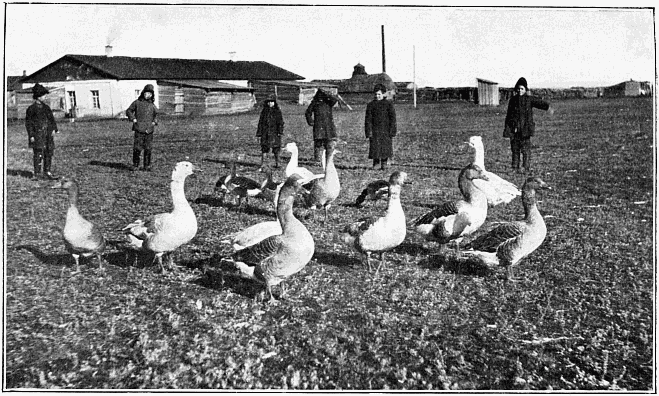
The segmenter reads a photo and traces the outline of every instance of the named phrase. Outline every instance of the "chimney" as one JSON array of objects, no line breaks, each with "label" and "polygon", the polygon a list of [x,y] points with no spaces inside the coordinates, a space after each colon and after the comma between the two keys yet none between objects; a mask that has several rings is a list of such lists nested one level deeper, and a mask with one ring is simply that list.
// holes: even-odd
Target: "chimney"
[{"label": "chimney", "polygon": [[105,53],[106,57],[111,57],[112,55],[113,46],[109,45],[109,44],[105,46]]},{"label": "chimney", "polygon": [[28,76],[26,74],[26,70],[23,70],[23,77],[24,77]]},{"label": "chimney", "polygon": [[235,61],[236,59],[236,51],[230,51],[229,54],[229,60],[231,61]]}]

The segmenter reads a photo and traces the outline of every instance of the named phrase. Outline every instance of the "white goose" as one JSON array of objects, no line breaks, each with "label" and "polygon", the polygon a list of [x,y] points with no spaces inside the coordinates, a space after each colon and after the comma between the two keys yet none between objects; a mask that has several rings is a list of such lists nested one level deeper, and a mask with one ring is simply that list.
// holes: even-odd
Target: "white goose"
[{"label": "white goose", "polygon": [[172,212],[153,215],[145,221],[137,220],[122,229],[127,235],[132,248],[153,252],[161,270],[163,270],[163,255],[167,255],[169,267],[172,263],[171,253],[182,245],[189,242],[197,234],[197,222],[196,217],[185,196],[184,185],[186,177],[198,169],[192,163],[185,161],[177,163],[172,173],[170,186],[173,208]]},{"label": "white goose", "polygon": [[315,174],[306,168],[299,166],[298,162],[299,158],[299,151],[297,146],[295,142],[290,142],[285,145],[284,150],[291,153],[291,157],[285,169],[285,174],[287,178],[295,174],[299,175],[303,178],[302,184],[305,184],[313,179],[323,177],[323,174]]},{"label": "white goose", "polygon": [[396,171],[390,175],[388,193],[388,206],[385,216],[365,218],[344,227],[340,233],[341,240],[346,243],[353,246],[357,251],[364,254],[367,267],[371,271],[370,254],[380,252],[380,263],[376,270],[376,275],[385,260],[385,252],[398,246],[404,241],[406,234],[406,222],[400,199],[401,189],[407,177],[405,172]]},{"label": "white goose", "polygon": [[488,205],[486,195],[474,185],[474,179],[483,179],[487,181],[487,177],[478,165],[471,164],[462,169],[458,178],[458,185],[464,199],[445,202],[426,214],[421,216],[414,220],[413,225],[415,231],[429,241],[434,241],[443,245],[455,240],[458,256],[460,253],[459,244],[463,237],[476,231],[486,220]]},{"label": "white goose", "polygon": [[476,258],[487,265],[499,265],[505,267],[507,278],[513,278],[513,266],[533,252],[541,245],[547,235],[547,230],[544,220],[537,207],[536,191],[540,189],[551,189],[541,178],[528,177],[522,189],[522,203],[524,208],[525,216],[523,220],[501,224],[488,232],[480,236],[465,246],[468,250],[464,251],[465,254]]},{"label": "white goose", "polygon": [[[249,242],[242,242],[241,248],[224,260],[232,263],[240,271],[242,276],[265,284],[267,292],[270,296],[270,303],[275,301],[271,288],[303,269],[312,258],[315,248],[314,240],[308,230],[293,214],[293,203],[295,195],[301,188],[301,176],[294,174],[286,180],[280,192],[276,208],[278,221],[283,232],[268,236],[264,231],[260,237],[253,237]],[[282,296],[286,293],[282,286]]]},{"label": "white goose", "polygon": [[475,151],[473,163],[481,168],[489,180],[478,179],[474,180],[474,184],[486,194],[489,206],[494,206],[503,203],[508,203],[517,197],[521,195],[521,192],[515,184],[507,181],[495,174],[485,170],[484,161],[484,146],[481,136],[473,136],[469,139],[468,143]]},{"label": "white goose", "polygon": [[305,198],[307,207],[315,210],[316,208],[323,207],[325,212],[324,221],[327,221],[329,208],[336,199],[340,193],[341,188],[338,173],[334,164],[334,156],[341,151],[330,148],[326,158],[325,173],[323,177],[313,180],[309,189],[309,193]]},{"label": "white goose", "polygon": [[79,187],[76,181],[63,178],[51,188],[56,189],[64,189],[68,191],[69,207],[67,211],[65,223],[62,233],[66,249],[71,254],[75,261],[76,267],[76,272],[79,272],[80,256],[87,257],[94,255],[98,258],[99,268],[102,268],[102,254],[106,248],[106,243],[101,231],[97,226],[84,218],[80,213],[77,207],[79,191]]}]

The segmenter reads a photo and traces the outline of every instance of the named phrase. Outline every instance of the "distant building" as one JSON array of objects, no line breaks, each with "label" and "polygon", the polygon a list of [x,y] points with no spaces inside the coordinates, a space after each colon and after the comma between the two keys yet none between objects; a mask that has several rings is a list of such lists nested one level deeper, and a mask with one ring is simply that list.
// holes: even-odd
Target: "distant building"
[{"label": "distant building", "polygon": [[484,79],[478,78],[477,79],[478,104],[482,106],[499,106],[499,92],[498,83]]},{"label": "distant building", "polygon": [[393,80],[386,73],[368,74],[364,66],[358,63],[354,68],[351,78],[340,80],[315,80],[312,82],[320,82],[338,85],[338,93],[348,102],[361,101],[359,102],[370,101],[373,97],[373,90],[376,84],[383,84],[388,91],[384,93],[386,97],[393,100],[397,92],[397,87]]},{"label": "distant building", "polygon": [[280,100],[292,102],[302,105],[309,105],[318,89],[322,88],[336,94],[338,93],[338,85],[321,82],[311,82],[289,81],[275,80],[263,81],[257,80],[252,83],[256,96],[259,100],[263,100],[271,95],[275,95]]},{"label": "distant building", "polygon": [[[251,82],[266,80],[295,81],[303,77],[266,62],[186,59],[147,58],[114,56],[108,51],[106,56],[76,55],[66,55],[23,79],[23,88],[28,88],[38,82],[52,91],[47,97],[55,114],[79,117],[119,117],[124,115],[125,109],[138,97],[145,84],[153,84],[155,89],[155,103],[163,113],[175,115],[203,115],[226,114],[249,111],[257,101]],[[19,117],[24,117],[26,106],[31,100],[29,89],[16,95],[24,95],[27,99],[17,97],[17,112]]]},{"label": "distant building", "polygon": [[630,80],[611,86],[604,88],[604,97],[616,97],[639,96],[648,96],[652,95],[653,89],[652,85],[648,82],[643,82],[635,81],[630,79]]},{"label": "distant building", "polygon": [[16,91],[21,89],[22,87],[21,81],[26,77],[26,72],[24,69],[23,75],[19,76],[7,76],[6,84],[5,88],[7,101],[6,115],[7,119],[14,119],[18,118],[17,107],[17,102]]}]

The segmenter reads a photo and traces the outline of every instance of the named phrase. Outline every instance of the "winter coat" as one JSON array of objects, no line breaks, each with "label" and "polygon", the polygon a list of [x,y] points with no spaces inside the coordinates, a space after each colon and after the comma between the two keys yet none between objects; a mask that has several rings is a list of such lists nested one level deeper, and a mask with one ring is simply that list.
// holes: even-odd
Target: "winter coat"
[{"label": "winter coat", "polygon": [[145,99],[144,96],[145,89],[141,94],[139,98],[132,103],[126,111],[126,115],[129,121],[137,120],[138,121],[133,123],[132,130],[136,132],[149,134],[154,132],[155,126],[157,123],[158,110],[154,103],[153,97],[150,99]]},{"label": "winter coat", "polygon": [[318,90],[312,101],[306,111],[304,115],[309,126],[313,126],[313,139],[336,139],[337,135],[333,117],[333,106],[337,103],[337,99],[327,94],[321,90]]},{"label": "winter coat", "polygon": [[262,112],[261,112],[257,129],[256,136],[260,138],[260,145],[272,148],[281,146],[281,136],[283,135],[284,125],[283,115],[277,103],[271,108],[266,101],[263,106]]},{"label": "winter coat", "polygon": [[533,117],[533,108],[537,108],[543,110],[548,110],[550,106],[549,103],[537,97],[529,95],[514,95],[509,101],[504,130],[503,137],[529,138],[534,135],[535,129],[535,123]]},{"label": "winter coat", "polygon": [[366,108],[365,123],[365,134],[366,138],[370,138],[369,159],[378,159],[389,158],[393,155],[392,138],[397,135],[396,115],[394,106],[392,102],[386,99],[374,100],[369,103]]},{"label": "winter coat", "polygon": [[[49,106],[39,100],[35,100],[33,104],[29,106],[26,112],[26,116],[25,123],[28,135],[28,147],[39,150],[50,149],[54,149],[54,141],[53,132],[57,132],[58,130],[53,114]],[[34,138],[34,142],[30,142],[30,138]]]}]

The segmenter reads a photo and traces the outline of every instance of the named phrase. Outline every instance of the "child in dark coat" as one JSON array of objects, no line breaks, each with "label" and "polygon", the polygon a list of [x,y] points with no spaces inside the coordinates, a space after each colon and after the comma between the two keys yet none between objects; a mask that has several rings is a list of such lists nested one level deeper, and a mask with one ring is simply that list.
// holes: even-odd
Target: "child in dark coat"
[{"label": "child in dark coat", "polygon": [[[53,132],[59,132],[51,108],[39,99],[50,92],[47,89],[38,83],[32,88],[34,103],[27,108],[25,122],[28,135],[28,147],[33,149],[33,165],[34,169],[33,178],[36,179],[42,178],[49,179],[57,179],[51,172],[52,157],[54,152],[54,141]],[[41,164],[43,160],[43,177],[41,173]]]},{"label": "child in dark coat", "polygon": [[[531,138],[534,134],[535,130],[535,125],[533,117],[533,108],[537,108],[543,110],[548,110],[550,115],[554,112],[549,103],[537,97],[528,94],[528,86],[525,78],[521,77],[515,85],[514,92],[509,102],[508,107],[503,135],[505,137],[510,138],[511,149],[512,153],[512,168],[519,173],[527,173],[530,171],[531,149]],[[520,170],[520,152],[524,161],[522,162],[523,170]]]},{"label": "child in dark coat", "polygon": [[334,95],[325,91],[321,87],[316,93],[305,113],[305,117],[308,125],[313,127],[314,153],[314,157],[315,161],[322,161],[322,152],[328,150],[335,145],[337,138],[336,129],[333,118],[333,106],[339,101]]},{"label": "child in dark coat", "polygon": [[279,156],[281,144],[281,138],[283,134],[284,126],[284,122],[282,113],[274,96],[273,96],[264,101],[257,129],[256,135],[259,139],[261,147],[261,171],[263,168],[267,153],[272,150],[275,160],[275,168],[279,168]]},{"label": "child in dark coat", "polygon": [[144,170],[151,171],[151,160],[153,135],[157,121],[158,110],[154,103],[155,99],[154,86],[151,84],[147,84],[141,93],[139,98],[132,103],[126,111],[127,118],[133,123],[132,128],[134,132],[133,153],[133,170],[137,170],[139,165],[141,152],[144,151]]},{"label": "child in dark coat", "polygon": [[365,121],[365,136],[370,141],[368,158],[373,160],[373,168],[375,169],[379,164],[382,170],[386,170],[388,165],[388,160],[393,154],[393,147],[392,142],[397,133],[396,113],[393,103],[385,98],[387,88],[381,84],[377,84],[374,88],[374,93],[375,99],[369,103],[366,108]]}]

